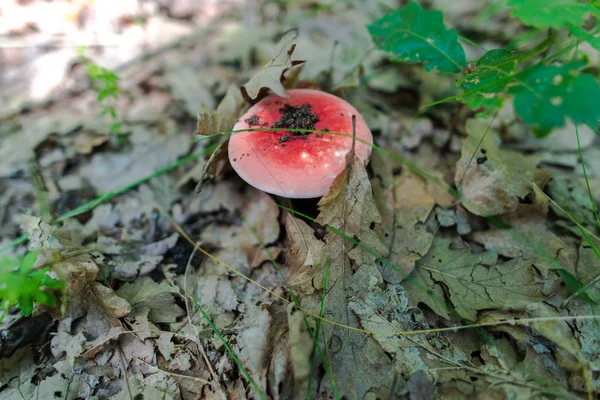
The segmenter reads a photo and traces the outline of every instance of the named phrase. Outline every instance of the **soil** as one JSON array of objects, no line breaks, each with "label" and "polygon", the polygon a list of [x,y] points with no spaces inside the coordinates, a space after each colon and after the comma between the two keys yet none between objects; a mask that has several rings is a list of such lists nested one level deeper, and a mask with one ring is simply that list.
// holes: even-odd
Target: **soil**
[{"label": "soil", "polygon": [[[281,118],[272,125],[273,128],[304,129],[315,129],[316,124],[319,120],[319,116],[315,114],[311,111],[311,105],[307,104],[298,106],[294,106],[286,104],[280,108]],[[304,132],[289,132],[290,135],[295,136],[300,136],[304,139],[311,133]],[[283,143],[291,138],[288,134],[281,137],[288,136],[284,139],[280,138],[279,141]]]}]

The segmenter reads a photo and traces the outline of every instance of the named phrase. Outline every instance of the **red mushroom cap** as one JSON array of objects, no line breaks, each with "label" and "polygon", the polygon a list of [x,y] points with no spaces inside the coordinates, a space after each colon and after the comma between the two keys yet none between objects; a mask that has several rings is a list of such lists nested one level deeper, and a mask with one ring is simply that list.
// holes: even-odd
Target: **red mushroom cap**
[{"label": "red mushroom cap", "polygon": [[[235,133],[230,139],[228,151],[231,164],[242,179],[262,191],[290,198],[309,198],[320,197],[327,193],[336,176],[340,174],[346,166],[346,156],[352,147],[352,116],[356,115],[356,157],[367,164],[371,153],[371,146],[358,140],[372,143],[372,135],[366,123],[355,108],[344,100],[322,91],[306,89],[288,90],[288,99],[273,94],[263,99],[253,106],[238,120],[233,129],[240,130],[247,128],[281,128],[281,131],[261,130]],[[315,133],[286,132],[286,128],[295,128],[325,130],[350,135],[343,136]]]}]

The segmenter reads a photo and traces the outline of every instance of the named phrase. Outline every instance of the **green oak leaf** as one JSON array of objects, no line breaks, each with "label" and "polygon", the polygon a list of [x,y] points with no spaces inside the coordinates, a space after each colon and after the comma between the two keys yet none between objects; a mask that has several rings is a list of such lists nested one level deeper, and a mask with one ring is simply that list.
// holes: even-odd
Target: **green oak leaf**
[{"label": "green oak leaf", "polygon": [[558,29],[570,24],[579,26],[583,25],[588,14],[593,14],[600,17],[600,11],[588,2],[581,3],[571,0],[508,0],[506,5],[514,9],[512,13],[514,17],[518,18],[526,25],[541,29],[550,28]]},{"label": "green oak leaf", "polygon": [[443,14],[439,11],[424,10],[418,3],[410,2],[407,6],[391,12],[369,25],[368,29],[374,42],[379,49],[390,52],[400,61],[415,63],[424,63],[426,72],[435,69],[442,72],[455,73],[460,72],[466,63],[465,53],[459,42],[456,30],[446,28],[443,22]]},{"label": "green oak leaf", "polygon": [[510,89],[514,97],[514,108],[523,120],[532,127],[538,136],[545,136],[554,128],[563,126],[566,118],[570,118],[576,125],[585,123],[595,127],[600,117],[600,85],[594,75],[583,73],[577,73],[582,63],[570,63],[572,64],[546,66],[540,65],[528,69],[519,74],[518,84]]}]

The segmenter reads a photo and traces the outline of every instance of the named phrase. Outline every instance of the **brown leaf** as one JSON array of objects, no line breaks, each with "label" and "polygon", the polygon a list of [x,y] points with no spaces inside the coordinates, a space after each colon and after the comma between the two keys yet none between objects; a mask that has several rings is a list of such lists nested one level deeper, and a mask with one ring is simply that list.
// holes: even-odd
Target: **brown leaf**
[{"label": "brown leaf", "polygon": [[[331,259],[329,265],[330,270],[327,291],[324,304],[326,317],[334,321],[359,328],[361,323],[348,307],[348,300],[354,298],[363,299],[372,288],[382,283],[382,277],[375,264],[376,254],[382,254],[387,250],[378,237],[375,228],[382,221],[375,205],[368,177],[364,167],[361,163],[355,162],[336,178],[329,193],[323,197],[319,203],[320,213],[316,221],[323,225],[330,225],[361,244],[357,246],[333,231],[328,232],[324,238],[325,244],[321,260]],[[382,387],[392,387],[392,362],[370,335],[345,329],[327,324],[323,324],[322,329],[326,346],[331,355],[329,365],[337,382],[344,382],[338,386],[341,395],[351,399],[362,399],[368,392],[377,390]],[[317,293],[302,299],[302,305],[317,313],[321,300],[321,293]],[[317,267],[321,277],[326,266],[322,261]],[[326,377],[320,385],[327,387],[329,383]]]},{"label": "brown leaf", "polygon": [[267,89],[282,97],[287,97],[283,83],[285,72],[294,66],[304,63],[304,61],[296,60],[292,60],[292,55],[295,49],[298,32],[295,28],[285,33],[280,40],[274,51],[274,58],[268,63],[242,87],[242,93],[248,102],[252,103],[257,101],[262,97],[267,94]]},{"label": "brown leaf", "polygon": [[289,253],[287,260],[288,272],[286,276],[286,283],[294,289],[306,294],[314,293],[315,288],[312,281],[316,274],[315,267],[325,265],[322,259],[324,243],[316,238],[314,234],[314,230],[303,221],[295,218],[290,214],[286,212],[285,219],[285,227],[289,240]]},{"label": "brown leaf", "polygon": [[232,84],[228,89],[225,96],[214,111],[205,107],[202,112],[198,115],[196,134],[204,136],[210,136],[232,128],[245,106],[245,104],[239,89]]},{"label": "brown leaf", "polygon": [[107,287],[103,285],[98,282],[93,282],[91,286],[94,293],[102,303],[105,310],[110,311],[113,316],[117,318],[121,318],[127,316],[131,311],[131,305],[124,299],[116,295],[113,289]]},{"label": "brown leaf", "polygon": [[[198,115],[196,134],[203,136],[209,136],[231,130],[236,121],[245,107],[245,104],[239,89],[232,85],[228,89],[225,96],[215,111],[209,109],[205,107],[202,112]],[[196,187],[196,192],[200,192],[204,183],[209,179],[213,178],[223,171],[228,162],[228,140],[224,140],[212,154],[204,166],[201,177]]]},{"label": "brown leaf", "polygon": [[214,150],[209,158],[206,162],[203,169],[200,180],[198,182],[195,189],[196,193],[200,193],[205,182],[210,179],[214,179],[220,172],[224,170],[229,161],[228,156],[228,142],[227,140],[220,143],[218,147]]},{"label": "brown leaf", "polygon": [[494,251],[503,256],[511,258],[522,257],[533,261],[536,267],[544,273],[549,270],[564,269],[573,274],[577,257],[576,249],[551,232],[546,225],[546,212],[540,209],[538,204],[520,204],[515,212],[504,215],[500,219],[512,228],[502,229],[494,228],[484,231],[475,232],[471,234],[471,238],[485,246],[487,250]]},{"label": "brown leaf", "polygon": [[488,129],[489,123],[484,120],[470,119],[467,123],[466,128],[469,135],[463,142],[462,157],[457,163],[455,178],[456,184],[462,194],[461,201],[465,208],[476,215],[485,216],[492,216],[515,211],[519,204],[519,199],[523,198],[533,190],[530,182],[536,182],[541,188],[549,177],[549,173],[536,167],[541,158],[536,156],[527,156],[513,151],[500,149],[494,138],[494,130]]},{"label": "brown leaf", "polygon": [[428,193],[426,183],[423,179],[405,169],[400,176],[395,176],[393,172],[397,165],[386,158],[375,156],[373,162],[373,169],[379,178],[374,185],[376,194],[375,201],[383,218],[380,235],[387,248],[386,259],[397,268],[392,268],[386,265],[378,265],[380,270],[386,282],[393,283],[398,283],[411,273],[417,260],[425,254],[431,245],[433,234],[426,229],[425,223],[435,204],[434,198]]}]

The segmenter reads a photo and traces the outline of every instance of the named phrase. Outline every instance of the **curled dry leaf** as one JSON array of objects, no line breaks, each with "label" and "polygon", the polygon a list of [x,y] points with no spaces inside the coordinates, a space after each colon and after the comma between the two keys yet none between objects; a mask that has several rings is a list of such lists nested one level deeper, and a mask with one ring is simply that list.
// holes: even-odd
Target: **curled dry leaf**
[{"label": "curled dry leaf", "polygon": [[253,103],[257,101],[270,90],[281,97],[287,97],[283,83],[284,79],[284,74],[291,68],[305,62],[300,60],[292,60],[292,55],[296,46],[295,41],[298,36],[298,32],[295,28],[286,32],[281,38],[279,43],[274,50],[274,58],[268,63],[242,87],[242,93],[248,102]]},{"label": "curled dry leaf", "polygon": [[228,86],[225,96],[214,111],[204,107],[198,116],[196,134],[203,136],[210,136],[232,128],[245,105],[239,89],[235,85]]},{"label": "curled dry leaf", "polygon": [[[231,130],[245,106],[244,100],[239,89],[231,84],[227,90],[226,95],[220,103],[215,111],[209,109],[205,107],[198,115],[196,134],[203,136],[209,136],[214,135]],[[204,166],[201,177],[196,187],[196,191],[200,192],[202,186],[207,180],[216,176],[228,165],[228,159],[227,146],[228,140],[224,140],[212,154]]]}]

